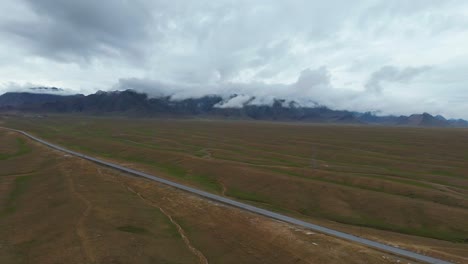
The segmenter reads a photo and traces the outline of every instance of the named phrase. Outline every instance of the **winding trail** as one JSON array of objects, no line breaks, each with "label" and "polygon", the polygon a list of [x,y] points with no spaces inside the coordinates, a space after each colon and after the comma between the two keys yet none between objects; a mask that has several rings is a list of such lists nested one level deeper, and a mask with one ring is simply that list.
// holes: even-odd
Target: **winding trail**
[{"label": "winding trail", "polygon": [[127,173],[152,180],[194,194],[198,195],[205,198],[232,206],[274,219],[303,227],[312,230],[328,235],[350,241],[372,248],[392,254],[431,264],[450,264],[450,262],[403,249],[381,243],[339,231],[300,220],[295,218],[280,214],[244,203],[239,202],[228,198],[203,191],[178,183],[159,177],[113,163],[92,157],[78,152],[72,151],[46,141],[20,130],[5,128],[11,131],[15,131],[49,147],[93,162],[111,168]]},{"label": "winding trail", "polygon": [[85,257],[88,261],[88,263],[96,263],[95,257],[92,251],[92,247],[89,243],[89,237],[86,232],[85,223],[86,218],[90,215],[92,208],[92,203],[76,190],[74,182],[71,176],[67,170],[65,173],[70,191],[71,194],[76,197],[85,204],[86,208],[85,209],[80,216],[77,222],[75,231],[80,241],[83,252]]},{"label": "winding trail", "polygon": [[178,232],[188,249],[197,257],[198,257],[200,263],[203,264],[208,264],[208,260],[207,259],[202,252],[193,246],[182,227],[173,219],[171,215],[166,212],[163,208],[159,206],[154,202],[144,197],[138,192],[134,190],[128,186],[126,186],[127,190],[137,195],[142,201],[151,206],[159,209],[170,221],[176,228]]}]

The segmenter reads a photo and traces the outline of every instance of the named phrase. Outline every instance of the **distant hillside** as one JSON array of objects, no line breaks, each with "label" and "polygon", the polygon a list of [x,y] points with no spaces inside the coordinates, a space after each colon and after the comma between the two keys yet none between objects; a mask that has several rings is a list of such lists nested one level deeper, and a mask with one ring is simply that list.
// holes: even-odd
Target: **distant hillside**
[{"label": "distant hillside", "polygon": [[414,114],[408,117],[400,117],[398,122],[397,125],[416,126],[421,126],[440,127],[449,126],[451,125],[449,121],[448,121],[444,118],[437,118],[427,113],[422,113],[424,114]]},{"label": "distant hillside", "polygon": [[48,94],[36,93],[18,92],[10,92],[4,94],[0,96],[0,107],[14,107],[35,106],[39,106],[44,103],[58,101],[62,101],[65,97],[60,95]]},{"label": "distant hillside", "polygon": [[448,120],[441,116],[433,116],[427,113],[404,116],[377,116],[370,113],[359,113],[342,110],[332,110],[324,106],[316,105],[312,107],[304,107],[293,101],[288,101],[281,99],[275,99],[271,105],[263,105],[251,104],[255,99],[254,96],[240,104],[233,105],[231,100],[235,100],[239,95],[233,95],[227,99],[217,95],[206,96],[199,98],[192,98],[181,100],[174,100],[169,97],[150,98],[145,94],[139,93],[132,90],[105,92],[101,91],[87,96],[81,95],[62,96],[49,94],[23,93],[8,92],[0,96],[0,110],[7,111],[13,110],[18,111],[42,113],[74,113],[97,114],[114,114],[146,117],[157,116],[200,116],[224,118],[265,120],[294,121],[330,123],[367,124],[410,126],[441,127],[468,127],[468,122],[464,120]]}]

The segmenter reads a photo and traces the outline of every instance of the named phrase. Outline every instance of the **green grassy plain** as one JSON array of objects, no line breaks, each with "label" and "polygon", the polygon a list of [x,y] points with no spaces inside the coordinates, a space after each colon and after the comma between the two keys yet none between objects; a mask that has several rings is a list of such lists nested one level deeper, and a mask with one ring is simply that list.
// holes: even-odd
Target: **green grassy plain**
[{"label": "green grassy plain", "polygon": [[[61,263],[139,263],[340,263],[395,263],[404,260],[358,245],[312,232],[230,207],[217,204],[202,198],[147,180],[130,176],[50,149],[14,132],[0,130],[0,145],[2,153],[18,153],[25,147],[30,150],[0,161],[0,263],[12,264],[19,263],[50,264]],[[212,188],[210,182],[195,180],[193,182],[208,189]],[[257,197],[239,190],[237,194],[249,200]],[[182,175],[190,175],[190,171],[183,171]],[[179,178],[192,182],[192,178]]]},{"label": "green grassy plain", "polygon": [[40,119],[19,119],[9,122],[10,126],[31,132],[48,140],[78,151],[143,167],[212,192],[243,200],[262,203],[266,206],[309,217],[323,218],[342,223],[375,228],[457,242],[468,242],[468,131],[463,129],[442,129],[317,125],[185,120],[139,120],[110,118],[55,117]]},{"label": "green grassy plain", "polygon": [[345,226],[363,227],[459,243],[468,243],[468,130],[463,129],[320,125],[235,121],[183,120],[139,119],[65,116],[41,118],[10,118],[5,121],[8,126],[25,130],[50,141],[78,151],[115,161],[206,190],[305,219],[329,221],[342,224],[345,231],[353,230]]}]

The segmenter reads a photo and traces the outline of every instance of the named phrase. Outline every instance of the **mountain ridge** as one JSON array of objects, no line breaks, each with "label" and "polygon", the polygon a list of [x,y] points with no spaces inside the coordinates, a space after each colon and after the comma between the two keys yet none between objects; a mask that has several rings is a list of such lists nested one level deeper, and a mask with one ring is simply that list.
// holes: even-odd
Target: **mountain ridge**
[{"label": "mountain ridge", "polygon": [[97,115],[108,114],[116,114],[146,117],[161,116],[199,116],[241,119],[284,121],[295,121],[325,123],[367,124],[397,126],[446,127],[468,127],[468,121],[461,119],[447,119],[441,115],[434,116],[428,113],[396,116],[391,115],[379,116],[369,112],[363,113],[341,110],[334,110],[318,104],[311,106],[302,106],[295,101],[282,99],[274,99],[272,104],[253,104],[256,98],[252,96],[234,94],[226,98],[218,95],[209,95],[197,98],[191,98],[175,100],[168,96],[151,98],[146,94],[137,92],[133,90],[126,90],[122,91],[101,91],[88,95],[77,94],[73,95],[64,95],[41,93],[19,92],[8,92],[0,96],[0,112],[13,111],[43,113],[81,113]]}]

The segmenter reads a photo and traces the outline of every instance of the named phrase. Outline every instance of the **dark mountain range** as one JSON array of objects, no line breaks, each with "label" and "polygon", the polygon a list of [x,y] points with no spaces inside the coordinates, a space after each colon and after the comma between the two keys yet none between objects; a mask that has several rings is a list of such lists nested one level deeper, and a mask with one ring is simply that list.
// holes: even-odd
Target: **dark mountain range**
[{"label": "dark mountain range", "polygon": [[415,114],[411,115],[408,117],[400,117],[397,124],[399,125],[414,126],[426,126],[439,127],[450,126],[450,122],[448,121],[444,118],[440,116],[439,117],[435,117],[427,113],[422,113],[424,114]]},{"label": "dark mountain range", "polygon": [[66,96],[62,96],[53,94],[33,93],[21,92],[15,93],[17,92],[10,92],[4,94],[0,96],[0,107],[16,107],[35,106],[39,106],[44,103],[62,100],[66,98]]},{"label": "dark mountain range", "polygon": [[169,97],[150,98],[145,94],[139,93],[132,90],[105,92],[101,91],[87,96],[81,95],[73,95],[65,96],[50,94],[24,93],[9,92],[0,96],[0,111],[16,111],[40,113],[67,113],[104,114],[114,114],[145,117],[160,116],[182,117],[193,116],[221,118],[267,120],[316,122],[327,123],[371,124],[409,126],[444,127],[468,127],[468,122],[462,119],[454,120],[448,120],[441,116],[433,116],[427,113],[404,116],[378,116],[371,113],[359,113],[341,110],[333,110],[323,106],[303,107],[296,102],[277,99],[270,105],[258,105],[250,103],[256,98],[254,97],[237,105],[233,105],[228,102],[239,95],[233,95],[227,98],[215,95],[179,100],[174,100]]}]

